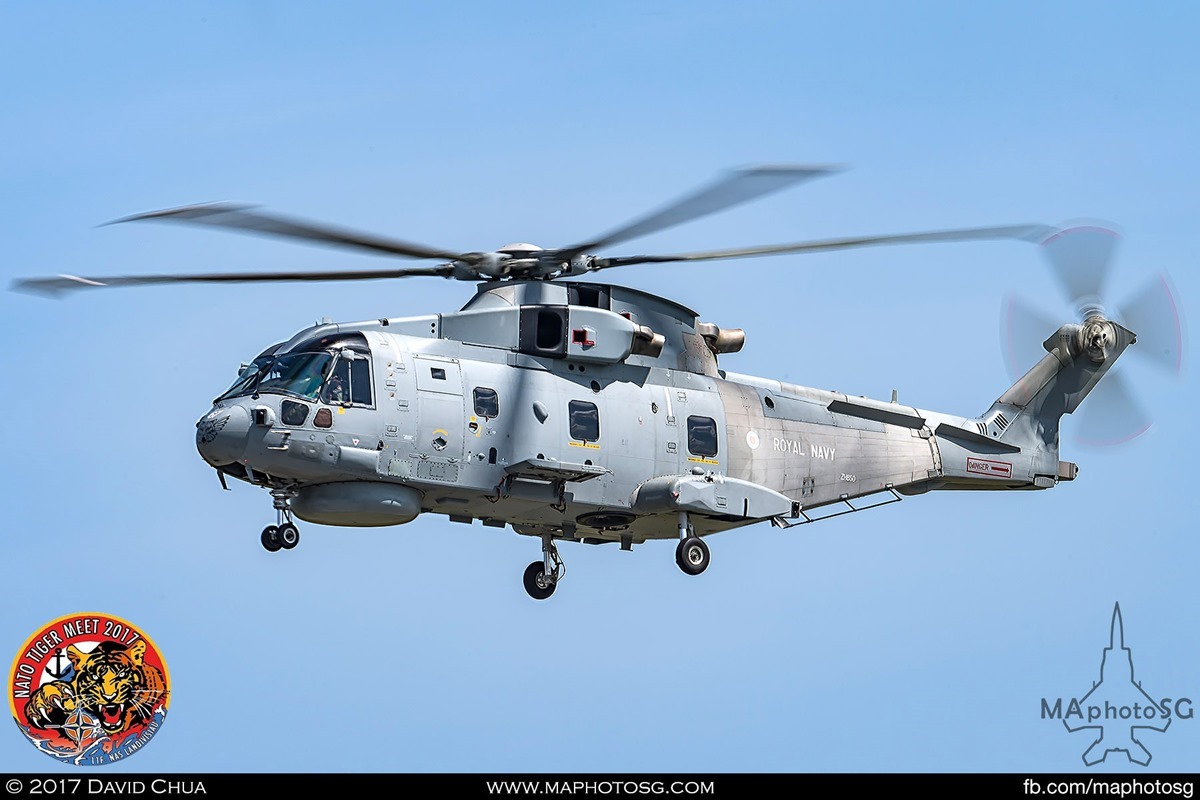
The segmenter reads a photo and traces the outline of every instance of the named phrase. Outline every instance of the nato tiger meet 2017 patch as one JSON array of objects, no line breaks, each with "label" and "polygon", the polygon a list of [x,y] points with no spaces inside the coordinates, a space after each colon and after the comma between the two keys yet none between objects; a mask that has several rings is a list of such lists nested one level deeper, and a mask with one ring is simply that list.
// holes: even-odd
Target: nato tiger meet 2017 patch
[{"label": "nato tiger meet 2017 patch", "polygon": [[125,620],[102,613],[89,612],[60,617],[34,632],[18,651],[8,677],[9,705],[17,726],[28,741],[40,751],[60,761],[81,766],[98,766],[118,761],[140,750],[161,729],[167,713],[170,695],[167,665],[160,651],[144,632]]}]

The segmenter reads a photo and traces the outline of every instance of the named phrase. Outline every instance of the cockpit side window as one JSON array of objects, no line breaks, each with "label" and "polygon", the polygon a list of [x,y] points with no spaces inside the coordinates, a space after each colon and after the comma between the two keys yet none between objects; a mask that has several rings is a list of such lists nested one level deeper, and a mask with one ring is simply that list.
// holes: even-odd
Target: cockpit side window
[{"label": "cockpit side window", "polygon": [[351,361],[344,357],[340,357],[329,376],[321,392],[321,400],[326,404],[372,406],[372,392],[370,372],[370,361],[366,358],[357,358]]},{"label": "cockpit side window", "polygon": [[349,361],[339,360],[331,373],[324,386],[321,395],[322,402],[329,404],[341,405],[350,403],[350,386]]},{"label": "cockpit side window", "polygon": [[350,362],[351,387],[351,402],[356,405],[372,406],[372,391],[369,359],[362,358]]}]

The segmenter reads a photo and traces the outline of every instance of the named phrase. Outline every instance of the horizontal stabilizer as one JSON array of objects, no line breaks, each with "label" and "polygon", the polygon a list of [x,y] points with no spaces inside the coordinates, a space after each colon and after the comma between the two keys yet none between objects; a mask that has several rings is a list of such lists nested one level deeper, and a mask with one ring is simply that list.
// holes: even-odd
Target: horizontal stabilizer
[{"label": "horizontal stabilizer", "polygon": [[958,441],[970,448],[986,447],[995,452],[1002,452],[1015,453],[1020,451],[1019,447],[991,438],[983,434],[945,423],[941,423],[934,432],[936,436]]},{"label": "horizontal stabilizer", "polygon": [[926,426],[926,419],[915,414],[906,412],[904,407],[887,408],[839,400],[835,400],[829,404],[828,409],[831,412],[918,430]]}]

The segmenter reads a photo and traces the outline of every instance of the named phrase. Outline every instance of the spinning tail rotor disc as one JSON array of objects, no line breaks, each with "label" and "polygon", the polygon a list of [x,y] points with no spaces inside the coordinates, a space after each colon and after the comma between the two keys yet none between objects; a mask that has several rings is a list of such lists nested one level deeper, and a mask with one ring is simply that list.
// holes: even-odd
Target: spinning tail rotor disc
[{"label": "spinning tail rotor disc", "polygon": [[[1137,336],[1137,345],[1130,350],[1129,369],[1119,363],[1080,407],[1075,439],[1083,445],[1108,446],[1130,441],[1149,431],[1154,423],[1138,390],[1137,371],[1147,364],[1170,377],[1179,375],[1183,360],[1183,325],[1176,293],[1165,274],[1153,274],[1123,303],[1110,303],[1107,286],[1120,239],[1113,229],[1092,225],[1062,229],[1042,241],[1042,250],[1066,302],[1079,322],[1097,314],[1122,324]],[[1011,295],[1004,301],[1001,317],[1001,345],[1008,373],[1015,380],[1046,354],[1040,345],[1062,322],[1027,299]]]}]

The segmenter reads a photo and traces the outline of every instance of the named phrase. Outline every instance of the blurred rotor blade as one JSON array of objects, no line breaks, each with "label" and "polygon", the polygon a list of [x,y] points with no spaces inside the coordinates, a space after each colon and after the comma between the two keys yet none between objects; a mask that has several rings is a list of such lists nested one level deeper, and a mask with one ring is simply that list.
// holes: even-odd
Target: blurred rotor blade
[{"label": "blurred rotor blade", "polygon": [[788,165],[778,165],[737,170],[707,187],[599,237],[559,250],[565,261],[579,254],[649,234],[747,202],[783,189],[798,182],[822,176],[838,170],[831,167],[811,167]]},{"label": "blurred rotor blade", "polygon": [[741,248],[671,255],[645,255],[596,259],[596,269],[645,263],[663,263],[683,261],[699,261],[838,250],[869,246],[919,243],[1006,239],[1014,239],[1038,242],[1058,230],[1051,226],[1031,224],[1027,225],[988,227],[889,235],[840,238],[777,245]]},{"label": "blurred rotor blade", "polygon": [[181,207],[133,215],[115,220],[110,225],[134,221],[157,221],[180,222],[239,230],[283,238],[307,240],[338,247],[416,258],[428,258],[446,260],[471,260],[467,255],[313,222],[288,218],[251,210],[249,206],[226,203],[213,203]]},{"label": "blurred rotor blade", "polygon": [[1034,308],[1028,301],[1010,294],[1003,302],[1001,317],[1001,347],[1007,372],[1014,381],[1022,376],[1047,354],[1041,344],[1057,331],[1061,324],[1052,320],[1048,315]]},{"label": "blurred rotor blade", "polygon": [[1080,417],[1074,438],[1081,444],[1092,446],[1110,446],[1127,442],[1146,432],[1152,426],[1152,420],[1131,389],[1125,373],[1110,371],[1096,386],[1073,416]]},{"label": "blurred rotor blade", "polygon": [[1151,362],[1173,374],[1177,374],[1181,369],[1183,350],[1183,327],[1177,300],[1165,275],[1160,274],[1154,276],[1128,301],[1118,308],[1120,319],[1137,337],[1136,353],[1149,358]]},{"label": "blurred rotor blade", "polygon": [[453,277],[453,267],[447,266],[425,268],[298,272],[228,273],[83,277],[65,275],[49,278],[20,279],[14,282],[12,289],[57,297],[71,290],[179,283],[246,283],[363,280],[424,276]]},{"label": "blurred rotor blade", "polygon": [[1089,302],[1097,302],[1097,298],[1102,297],[1120,236],[1113,231],[1099,226],[1083,226],[1060,230],[1041,243],[1056,277],[1072,306],[1078,309]]}]

